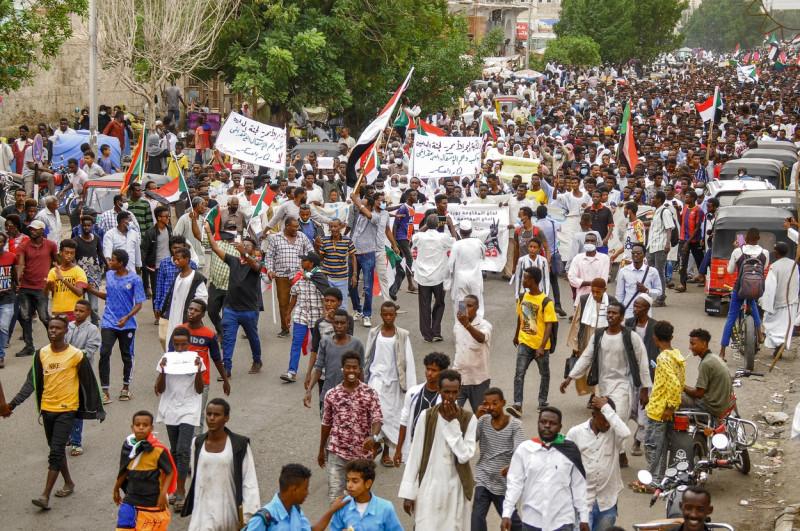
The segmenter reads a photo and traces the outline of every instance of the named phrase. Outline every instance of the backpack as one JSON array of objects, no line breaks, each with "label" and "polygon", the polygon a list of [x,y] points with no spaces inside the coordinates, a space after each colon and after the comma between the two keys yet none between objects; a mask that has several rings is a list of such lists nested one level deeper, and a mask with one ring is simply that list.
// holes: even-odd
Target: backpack
[{"label": "backpack", "polygon": [[[675,247],[679,244],[680,234],[680,228],[677,224],[673,223],[674,226],[671,231],[670,243],[670,247]],[[662,211],[661,217],[662,223],[662,227],[664,226],[663,217],[665,212],[668,212],[668,208],[664,207]],[[672,216],[671,212],[669,212],[669,215]]]},{"label": "backpack", "polygon": [[762,252],[756,257],[750,257],[744,254],[737,260],[738,276],[734,288],[740,299],[746,299],[757,300],[763,295],[765,287],[765,272],[766,258]]},{"label": "backpack", "polygon": [[[519,235],[523,229],[523,227],[517,227],[515,231],[515,239],[519,244]],[[534,226],[532,233],[532,238],[536,238],[539,237],[539,227]],[[544,247],[543,245],[540,245],[539,255],[546,258]],[[526,255],[527,249],[523,250],[520,250],[520,256]]]}]

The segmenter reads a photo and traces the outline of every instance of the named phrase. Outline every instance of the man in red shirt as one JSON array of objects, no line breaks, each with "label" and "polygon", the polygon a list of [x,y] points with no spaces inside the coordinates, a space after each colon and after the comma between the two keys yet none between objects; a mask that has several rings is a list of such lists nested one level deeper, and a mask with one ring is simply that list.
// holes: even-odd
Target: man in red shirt
[{"label": "man in red shirt", "polygon": [[14,356],[19,357],[34,355],[32,321],[33,312],[36,312],[47,330],[49,321],[48,298],[44,295],[43,291],[49,271],[58,261],[58,246],[51,240],[43,238],[45,223],[35,218],[29,225],[29,233],[30,239],[21,243],[17,249],[20,284],[18,295],[21,322],[25,347]]},{"label": "man in red shirt", "polygon": [[106,127],[103,131],[103,134],[117,138],[119,141],[120,150],[124,150],[125,146],[125,126],[124,122],[125,114],[122,110],[116,112],[115,117]]},{"label": "man in red shirt", "polygon": [[14,314],[14,290],[18,283],[17,272],[17,257],[15,253],[4,250],[8,239],[7,235],[0,233],[0,368],[5,367],[5,348],[10,334],[9,330]]},{"label": "man in red shirt", "polygon": [[684,195],[685,207],[681,213],[680,238],[679,246],[680,250],[680,285],[675,290],[679,292],[685,292],[686,290],[688,263],[690,253],[694,257],[696,264],[701,264],[704,256],[704,238],[702,233],[702,229],[704,224],[704,214],[701,208],[696,205],[697,197],[697,193],[691,189],[686,191]]}]

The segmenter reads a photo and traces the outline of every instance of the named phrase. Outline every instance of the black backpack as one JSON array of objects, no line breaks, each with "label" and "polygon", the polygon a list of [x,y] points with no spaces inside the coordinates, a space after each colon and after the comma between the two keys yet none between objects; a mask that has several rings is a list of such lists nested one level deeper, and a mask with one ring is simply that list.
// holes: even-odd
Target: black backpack
[{"label": "black backpack", "polygon": [[[680,231],[680,227],[674,223],[675,227],[672,228],[670,240],[670,247],[676,247],[679,243]],[[664,222],[663,218],[664,212],[668,211],[667,207],[664,207],[661,214],[662,226],[664,226]],[[670,217],[672,215],[670,211],[669,213]]]}]

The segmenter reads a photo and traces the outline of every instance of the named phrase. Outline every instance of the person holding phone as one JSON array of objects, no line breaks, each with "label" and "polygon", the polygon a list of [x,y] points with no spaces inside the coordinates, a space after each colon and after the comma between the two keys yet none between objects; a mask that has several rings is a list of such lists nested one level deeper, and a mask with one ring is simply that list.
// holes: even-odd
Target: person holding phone
[{"label": "person holding phone", "polygon": [[463,407],[468,399],[473,412],[478,412],[478,407],[482,404],[484,392],[491,386],[490,371],[490,344],[492,333],[492,324],[482,318],[480,310],[480,302],[477,296],[468,293],[457,305],[456,321],[454,325],[455,355],[453,368],[461,373],[462,380],[460,393],[457,399],[458,406]]}]

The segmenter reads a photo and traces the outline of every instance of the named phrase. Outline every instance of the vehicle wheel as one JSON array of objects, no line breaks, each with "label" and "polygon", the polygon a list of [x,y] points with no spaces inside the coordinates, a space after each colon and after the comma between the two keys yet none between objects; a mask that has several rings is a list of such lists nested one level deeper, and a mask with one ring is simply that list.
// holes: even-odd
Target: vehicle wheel
[{"label": "vehicle wheel", "polygon": [[741,463],[736,463],[735,468],[741,473],[746,475],[750,472],[751,468],[751,463],[748,451],[745,447],[740,450],[741,459]]},{"label": "vehicle wheel", "polygon": [[10,206],[15,204],[14,194],[16,189],[6,189],[3,194],[3,200],[2,202],[4,207]]},{"label": "vehicle wheel", "polygon": [[741,344],[742,352],[746,362],[746,370],[753,370],[757,344],[757,333],[752,315],[746,315],[743,321]]},{"label": "vehicle wheel", "polygon": [[708,441],[705,435],[701,430],[695,433],[693,441],[693,446],[692,469],[694,469],[698,462],[704,459],[708,456]]}]

